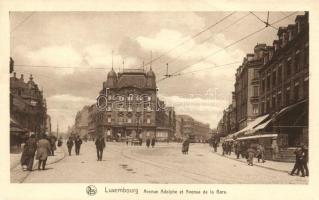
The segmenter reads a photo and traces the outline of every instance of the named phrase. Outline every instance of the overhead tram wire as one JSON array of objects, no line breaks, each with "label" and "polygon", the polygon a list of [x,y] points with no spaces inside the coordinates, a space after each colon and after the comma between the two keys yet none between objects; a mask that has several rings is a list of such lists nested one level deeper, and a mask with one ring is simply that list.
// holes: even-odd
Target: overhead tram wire
[{"label": "overhead tram wire", "polygon": [[278,28],[270,24],[269,23],[269,13],[268,11],[267,17],[267,21],[262,20],[262,19],[253,12],[249,12],[252,14],[260,21],[264,24],[267,26],[265,27],[269,26],[276,30],[278,30]]},{"label": "overhead tram wire", "polygon": [[[202,69],[192,71],[181,73],[174,75],[170,75],[173,76],[181,76],[189,74],[192,74],[203,71],[210,70],[218,68],[227,66],[237,64],[242,63],[242,61],[235,61],[235,62],[218,65],[215,65],[211,67],[209,67]],[[158,80],[157,82],[160,82],[170,77],[163,77],[163,78]]]},{"label": "overhead tram wire", "polygon": [[154,62],[160,59],[164,56],[168,54],[177,48],[183,45],[188,42],[197,37],[203,33],[211,29],[225,20],[231,16],[236,13],[235,11],[231,13],[219,20],[215,23],[211,25],[203,30],[197,33],[190,38],[185,40],[173,47],[167,51],[163,53],[157,57],[151,60],[144,64],[146,65],[151,64],[149,63]]},{"label": "overhead tram wire", "polygon": [[105,68],[107,67],[87,67],[71,66],[58,66],[50,65],[52,66],[48,65],[26,65],[16,64],[13,66],[18,67],[23,67],[40,68],[46,68],[63,69],[102,69],[100,70],[109,69],[113,69],[109,67]]},{"label": "overhead tram wire", "polygon": [[[218,50],[214,52],[213,53],[206,56],[195,63],[187,66],[181,69],[180,69],[173,73],[173,75],[174,75],[188,68],[204,61],[208,58],[234,45],[252,36],[262,31],[268,27],[264,27],[262,28],[257,30],[251,33],[236,41],[227,45],[221,49]],[[272,25],[280,22],[289,17],[293,15],[298,12],[294,12],[286,17],[282,18],[281,19],[276,21],[270,24]]]},{"label": "overhead tram wire", "polygon": [[[198,47],[197,45],[203,44],[204,43],[210,40],[215,36],[213,35],[210,36],[204,40],[194,46],[187,50],[183,53],[174,58],[169,60],[168,63],[171,64],[176,62],[178,58],[182,57],[183,55],[184,54],[190,52],[192,50],[197,48]],[[249,13],[241,17],[235,21],[224,28],[218,31],[218,33],[219,33],[228,29],[236,24],[248,16],[252,14],[249,11]]]}]

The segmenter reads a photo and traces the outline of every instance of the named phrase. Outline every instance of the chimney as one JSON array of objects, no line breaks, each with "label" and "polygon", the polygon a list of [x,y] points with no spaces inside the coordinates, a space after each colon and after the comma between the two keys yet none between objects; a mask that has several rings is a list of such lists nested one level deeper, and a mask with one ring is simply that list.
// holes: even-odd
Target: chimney
[{"label": "chimney", "polygon": [[15,79],[16,77],[16,72],[13,73],[14,77]]},{"label": "chimney", "polygon": [[29,78],[30,81],[33,81],[33,78],[32,73]]},{"label": "chimney", "polygon": [[24,75],[22,73],[20,79],[22,81],[24,81]]}]

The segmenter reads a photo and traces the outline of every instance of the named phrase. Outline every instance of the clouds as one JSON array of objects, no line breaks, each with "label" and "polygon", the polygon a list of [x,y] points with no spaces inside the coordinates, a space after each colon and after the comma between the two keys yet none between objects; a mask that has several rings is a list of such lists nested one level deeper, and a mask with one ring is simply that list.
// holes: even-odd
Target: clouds
[{"label": "clouds", "polygon": [[57,122],[61,126],[59,127],[63,129],[61,130],[66,130],[67,126],[70,125],[74,124],[75,120],[75,117],[78,111],[80,111],[84,105],[90,105],[94,103],[95,103],[95,99],[92,99],[87,97],[75,96],[68,94],[63,94],[59,95],[55,95],[48,98],[47,99],[48,112],[52,118],[50,119],[54,119],[52,124],[54,128]]},{"label": "clouds", "polygon": [[217,124],[219,120],[223,108],[227,106],[228,102],[226,99],[222,100],[223,99],[217,99],[216,91],[209,90],[204,94],[191,94],[184,96],[165,96],[161,95],[160,98],[166,102],[166,106],[173,106],[177,114],[187,114],[193,116],[195,119],[205,123],[213,124]]},{"label": "clouds", "polygon": [[[253,16],[249,16],[226,31],[219,31],[247,13],[238,12],[222,23],[193,39],[192,36],[215,23],[222,18],[229,14],[229,12],[106,12],[37,12],[18,29],[13,34],[11,38],[11,55],[14,59],[16,64],[65,67],[75,67],[73,68],[46,68],[16,67],[16,73],[33,74],[35,80],[43,90],[48,102],[48,112],[52,117],[53,124],[61,120],[61,128],[74,124],[72,119],[77,111],[96,98],[107,76],[112,64],[112,49],[113,51],[114,70],[122,69],[122,60],[125,60],[125,68],[141,66],[143,60],[147,63],[150,59],[150,51],[153,51],[153,59],[186,40],[187,42],[152,63],[157,79],[162,78],[166,70],[166,63],[169,63],[169,73],[188,67],[184,72],[188,73],[183,76],[177,76],[158,83],[159,93],[167,102],[175,105],[178,112],[191,114],[195,119],[210,123],[212,128],[216,125],[221,112],[231,100],[231,92],[234,88],[234,74],[239,64],[234,64],[193,73],[187,72],[191,72],[242,60],[246,53],[252,52],[255,44],[262,42],[270,44],[276,35],[276,30],[270,28],[259,34],[224,51],[219,50],[264,25]],[[9,17],[12,28],[29,14],[25,12],[11,12]],[[215,104],[208,100],[205,95],[207,90],[217,90],[215,97],[219,103]],[[276,14],[271,11],[270,20],[274,21],[283,17],[281,13]],[[188,94],[200,94],[187,106],[182,105],[190,99]],[[261,17],[268,13],[256,13]],[[281,25],[287,25],[287,20]]]}]

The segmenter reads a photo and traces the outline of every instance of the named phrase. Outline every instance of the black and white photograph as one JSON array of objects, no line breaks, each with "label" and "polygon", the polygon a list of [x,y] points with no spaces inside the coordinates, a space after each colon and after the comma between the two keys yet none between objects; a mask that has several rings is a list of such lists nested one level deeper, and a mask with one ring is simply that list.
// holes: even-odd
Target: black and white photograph
[{"label": "black and white photograph", "polygon": [[[4,96],[8,103],[7,120],[3,120],[8,128],[2,132],[7,148],[9,184],[13,187],[29,187],[34,184],[49,187],[54,184],[69,186],[80,183],[83,195],[109,198],[107,194],[126,193],[128,199],[137,199],[139,194],[150,195],[164,194],[164,198],[184,199],[181,194],[200,199],[203,194],[207,199],[222,198],[232,192],[229,186],[234,185],[271,187],[275,185],[290,186],[294,188],[308,187],[316,171],[312,168],[315,146],[311,145],[312,135],[310,114],[315,111],[309,106],[309,97],[316,92],[309,90],[309,81],[313,77],[309,57],[309,38],[315,38],[309,32],[315,26],[310,22],[313,12],[309,9],[265,9],[185,10],[45,10],[11,10],[7,12],[9,35],[7,39],[9,45],[5,68],[8,85]],[[172,186],[188,185],[193,187],[174,191],[168,188]],[[212,190],[200,190],[201,186],[214,186]],[[165,185],[167,189],[153,189]],[[224,192],[220,184],[227,187]]]}]

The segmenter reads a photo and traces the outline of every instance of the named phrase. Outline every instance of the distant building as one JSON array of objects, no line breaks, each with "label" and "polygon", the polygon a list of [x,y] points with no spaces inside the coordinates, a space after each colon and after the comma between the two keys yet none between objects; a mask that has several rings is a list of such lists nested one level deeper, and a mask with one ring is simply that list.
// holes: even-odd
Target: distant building
[{"label": "distant building", "polygon": [[210,136],[211,132],[209,125],[198,121],[192,118],[191,116],[187,115],[176,115],[176,135],[180,136],[183,138],[189,137],[193,138],[197,141],[204,141],[211,137]]},{"label": "distant building", "polygon": [[89,106],[84,106],[81,111],[79,111],[76,115],[74,127],[74,134],[78,135],[82,138],[88,138],[88,133],[89,133],[88,129],[89,125]]}]

